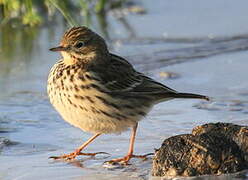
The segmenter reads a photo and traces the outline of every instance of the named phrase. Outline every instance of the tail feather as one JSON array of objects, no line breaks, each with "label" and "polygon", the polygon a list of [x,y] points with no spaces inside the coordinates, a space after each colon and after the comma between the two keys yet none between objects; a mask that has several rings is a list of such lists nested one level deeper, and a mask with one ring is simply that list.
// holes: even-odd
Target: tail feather
[{"label": "tail feather", "polygon": [[169,93],[163,94],[167,96],[166,97],[181,98],[190,98],[199,99],[203,99],[208,101],[211,99],[207,96],[197,94],[187,93],[179,93],[171,92]]},{"label": "tail feather", "polygon": [[188,98],[203,99],[208,101],[211,99],[207,96],[197,94],[187,93],[175,93],[174,99],[175,98]]}]

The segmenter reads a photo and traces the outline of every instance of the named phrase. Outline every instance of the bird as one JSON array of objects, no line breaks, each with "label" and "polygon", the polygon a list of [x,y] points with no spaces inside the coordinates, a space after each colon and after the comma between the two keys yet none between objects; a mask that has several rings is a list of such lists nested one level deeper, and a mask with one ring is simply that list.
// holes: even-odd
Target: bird
[{"label": "bird", "polygon": [[148,155],[134,155],[134,144],[139,121],[143,119],[155,104],[177,98],[191,98],[209,100],[209,96],[189,93],[182,93],[170,88],[138,71],[124,58],[110,52],[104,39],[94,31],[85,26],[80,26],[71,28],[65,32],[58,46],[50,49],[52,51],[61,53],[62,57],[51,69],[48,76],[47,87],[47,92],[51,103],[65,121],[85,132],[93,134],[91,138],[71,153],[58,156],[53,156],[50,158],[57,159],[72,160],[81,155],[86,155],[93,156],[99,153],[105,152],[89,153],[82,152],[89,144],[99,136],[103,134],[110,134],[114,133],[118,134],[131,128],[131,133],[128,152],[124,157],[111,160],[107,163],[128,164],[131,158],[144,158]]}]

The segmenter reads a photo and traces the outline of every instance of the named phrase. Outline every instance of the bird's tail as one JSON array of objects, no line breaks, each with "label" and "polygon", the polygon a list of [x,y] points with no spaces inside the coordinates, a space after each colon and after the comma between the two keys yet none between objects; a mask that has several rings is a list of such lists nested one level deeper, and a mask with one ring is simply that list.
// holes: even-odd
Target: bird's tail
[{"label": "bird's tail", "polygon": [[203,99],[208,101],[211,99],[207,96],[197,94],[187,93],[172,93],[172,97],[175,98],[188,98]]}]

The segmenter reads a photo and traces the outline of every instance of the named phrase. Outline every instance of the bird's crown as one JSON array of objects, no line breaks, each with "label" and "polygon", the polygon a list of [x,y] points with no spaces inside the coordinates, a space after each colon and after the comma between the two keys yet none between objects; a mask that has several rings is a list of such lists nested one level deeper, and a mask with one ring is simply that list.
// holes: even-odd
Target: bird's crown
[{"label": "bird's crown", "polygon": [[73,64],[79,62],[86,63],[90,63],[90,62],[95,60],[100,56],[104,58],[104,56],[109,53],[108,52],[107,46],[103,38],[99,35],[88,28],[84,26],[80,26],[82,27],[74,27],[65,32],[58,47],[52,48],[49,50],[54,51],[60,51],[66,64]]}]

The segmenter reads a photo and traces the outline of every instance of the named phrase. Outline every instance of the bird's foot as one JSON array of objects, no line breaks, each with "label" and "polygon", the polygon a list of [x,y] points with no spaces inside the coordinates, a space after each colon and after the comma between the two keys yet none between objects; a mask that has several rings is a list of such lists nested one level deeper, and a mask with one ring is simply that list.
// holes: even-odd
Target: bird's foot
[{"label": "bird's foot", "polygon": [[110,155],[108,153],[104,152],[89,153],[85,153],[78,151],[73,152],[68,154],[66,154],[59,156],[54,156],[48,157],[55,160],[63,159],[64,160],[69,160],[67,161],[75,159],[77,156],[81,155],[88,156],[92,156],[92,157],[97,155],[100,154],[106,154]]},{"label": "bird's foot", "polygon": [[105,161],[104,164],[119,165],[117,164],[122,165],[130,165],[129,162],[130,159],[133,158],[138,158],[146,160],[147,158],[147,156],[154,155],[154,153],[150,153],[143,155],[139,155],[129,154],[125,156],[122,158],[113,159],[109,161]]}]

